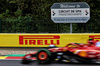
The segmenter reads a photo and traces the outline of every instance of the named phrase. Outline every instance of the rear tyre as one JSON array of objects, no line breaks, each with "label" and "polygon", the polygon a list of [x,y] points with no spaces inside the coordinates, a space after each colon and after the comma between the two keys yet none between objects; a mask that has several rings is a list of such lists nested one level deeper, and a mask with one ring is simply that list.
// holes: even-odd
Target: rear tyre
[{"label": "rear tyre", "polygon": [[39,64],[43,64],[50,63],[50,59],[51,55],[50,51],[46,49],[43,49],[39,50],[36,57]]}]

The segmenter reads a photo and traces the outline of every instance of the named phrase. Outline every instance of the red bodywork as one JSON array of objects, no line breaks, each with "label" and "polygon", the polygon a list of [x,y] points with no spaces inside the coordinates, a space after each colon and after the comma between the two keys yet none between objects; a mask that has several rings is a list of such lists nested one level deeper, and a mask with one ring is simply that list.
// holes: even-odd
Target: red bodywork
[{"label": "red bodywork", "polygon": [[[100,60],[100,47],[96,47],[95,44],[91,45],[91,46],[88,44],[82,44],[74,43],[70,43],[68,44],[64,47],[58,48],[53,48],[47,49],[51,52],[64,52],[68,51],[72,52],[72,53],[82,57],[89,58],[93,59]],[[30,55],[37,54],[37,52],[33,52],[35,53],[31,53]],[[96,43],[95,40],[94,43]],[[26,56],[27,56],[27,55],[26,54]],[[25,56],[24,57],[25,59]]]},{"label": "red bodywork", "polygon": [[[66,47],[58,48],[52,48],[47,50],[50,50],[52,52],[64,52],[68,51],[72,52],[72,53],[82,57],[88,58],[92,58],[95,59],[100,60],[100,47],[93,46],[89,46],[85,44],[78,44],[78,45],[74,43],[72,43],[68,44]],[[69,47],[68,46],[68,45],[73,45]]]}]

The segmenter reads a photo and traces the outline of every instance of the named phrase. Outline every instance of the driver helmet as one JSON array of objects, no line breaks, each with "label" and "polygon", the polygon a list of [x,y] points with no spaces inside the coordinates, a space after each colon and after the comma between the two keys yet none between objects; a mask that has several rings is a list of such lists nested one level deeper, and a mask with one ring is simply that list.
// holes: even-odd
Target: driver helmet
[{"label": "driver helmet", "polygon": [[56,46],[52,44],[48,46],[50,47],[48,48],[56,48]]}]

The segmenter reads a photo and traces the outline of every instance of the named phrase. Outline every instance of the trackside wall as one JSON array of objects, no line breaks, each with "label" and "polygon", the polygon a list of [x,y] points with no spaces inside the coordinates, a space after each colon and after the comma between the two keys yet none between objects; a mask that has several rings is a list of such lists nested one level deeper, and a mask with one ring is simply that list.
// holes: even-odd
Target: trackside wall
[{"label": "trackside wall", "polygon": [[86,44],[88,39],[90,38],[94,38],[94,40],[99,40],[100,38],[100,34],[99,33],[97,34],[92,33],[94,34],[89,34],[85,33],[87,34],[0,34],[0,47],[47,47],[51,44],[53,44],[59,47],[63,47],[67,45],[66,44],[75,42],[73,43],[85,43]]}]

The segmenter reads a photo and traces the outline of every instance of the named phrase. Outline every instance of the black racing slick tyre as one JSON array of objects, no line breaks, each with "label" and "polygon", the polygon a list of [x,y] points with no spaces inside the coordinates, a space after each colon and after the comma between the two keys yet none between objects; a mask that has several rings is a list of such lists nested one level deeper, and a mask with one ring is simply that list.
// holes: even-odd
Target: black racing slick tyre
[{"label": "black racing slick tyre", "polygon": [[39,50],[36,56],[37,60],[39,64],[45,64],[50,63],[50,59],[51,55],[50,51],[46,49],[42,49],[40,50]]}]

